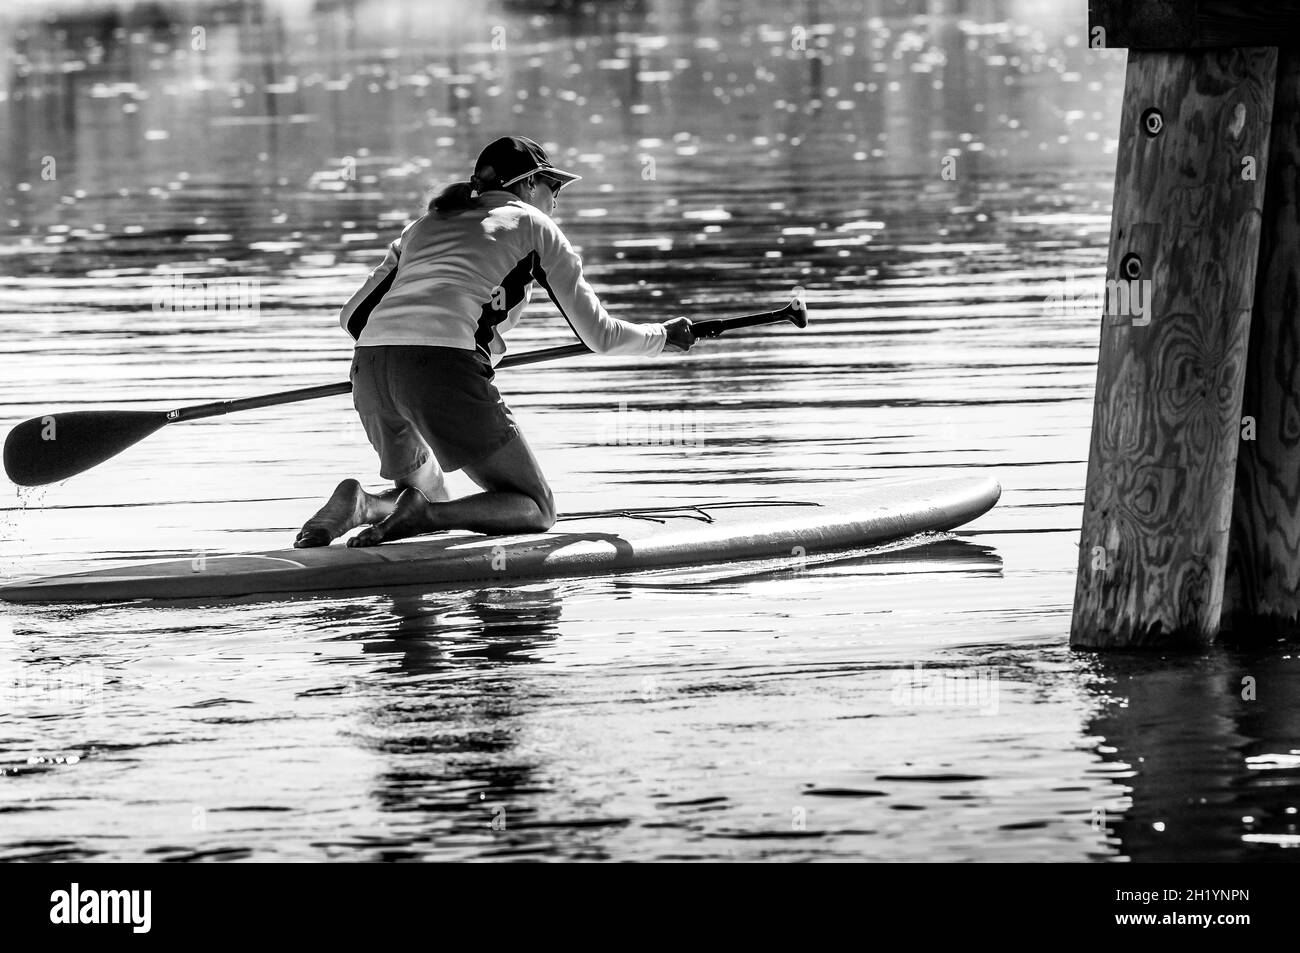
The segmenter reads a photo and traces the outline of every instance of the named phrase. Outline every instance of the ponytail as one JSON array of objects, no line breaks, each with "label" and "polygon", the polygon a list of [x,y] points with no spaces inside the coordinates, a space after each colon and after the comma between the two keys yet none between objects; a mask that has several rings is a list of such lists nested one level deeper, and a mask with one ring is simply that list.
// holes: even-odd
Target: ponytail
[{"label": "ponytail", "polygon": [[477,206],[476,201],[473,197],[474,183],[470,181],[463,181],[453,183],[447,186],[435,197],[430,202],[428,208],[429,212],[436,212],[446,214],[455,214]]},{"label": "ponytail", "polygon": [[[453,215],[478,206],[477,199],[472,196],[477,191],[480,195],[485,191],[500,188],[495,184],[496,176],[489,171],[486,180],[481,180],[477,174],[469,180],[453,183],[447,186],[429,202],[427,211]],[[522,199],[527,190],[533,186],[535,177],[531,176],[506,189]]]}]

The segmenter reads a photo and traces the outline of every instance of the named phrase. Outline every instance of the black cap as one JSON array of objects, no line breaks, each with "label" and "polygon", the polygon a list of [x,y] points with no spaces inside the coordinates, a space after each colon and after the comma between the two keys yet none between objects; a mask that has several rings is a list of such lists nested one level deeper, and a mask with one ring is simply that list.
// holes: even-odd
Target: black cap
[{"label": "black cap", "polygon": [[489,189],[502,189],[534,173],[542,172],[558,181],[561,187],[573,181],[580,179],[580,175],[558,169],[552,165],[544,149],[535,141],[525,137],[511,136],[497,139],[484,148],[478,157],[472,182],[479,193]]}]

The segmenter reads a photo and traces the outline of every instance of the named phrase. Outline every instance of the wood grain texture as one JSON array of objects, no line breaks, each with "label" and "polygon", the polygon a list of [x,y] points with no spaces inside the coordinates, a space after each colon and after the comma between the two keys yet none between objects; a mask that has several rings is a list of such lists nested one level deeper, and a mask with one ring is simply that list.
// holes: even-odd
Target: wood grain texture
[{"label": "wood grain texture", "polygon": [[[1103,321],[1071,641],[1075,647],[1106,648],[1207,644],[1216,636],[1220,620],[1235,467],[1277,58],[1276,48],[1130,53],[1123,107],[1107,277],[1118,279],[1122,260],[1140,254],[1153,297],[1146,327],[1110,317]],[[1153,137],[1143,130],[1143,114],[1152,107],[1163,112],[1163,130]],[[1259,180],[1243,181],[1240,161],[1246,154],[1259,158]]]},{"label": "wood grain texture", "polygon": [[1101,25],[1106,31],[1106,47],[1111,48],[1154,49],[1190,49],[1216,47],[1289,46],[1300,47],[1300,0],[1089,0],[1089,30]]},{"label": "wood grain texture", "polygon": [[1300,634],[1300,51],[1280,51],[1265,196],[1242,413],[1255,419],[1255,440],[1242,440],[1239,446],[1222,627],[1239,642]]}]

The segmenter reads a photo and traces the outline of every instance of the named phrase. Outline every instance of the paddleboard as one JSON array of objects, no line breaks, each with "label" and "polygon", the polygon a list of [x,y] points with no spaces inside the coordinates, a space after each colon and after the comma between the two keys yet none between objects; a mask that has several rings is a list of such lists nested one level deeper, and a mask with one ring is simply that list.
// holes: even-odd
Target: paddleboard
[{"label": "paddleboard", "polygon": [[199,557],[124,565],[12,582],[0,587],[0,599],[18,603],[108,602],[148,599],[214,599],[254,595],[372,590],[411,585],[502,584],[535,579],[602,575],[675,566],[785,557],[795,561],[842,549],[887,543],[922,533],[955,529],[993,508],[1001,494],[999,483],[986,476],[952,476],[871,483],[852,496],[831,502],[801,501],[730,501],[579,514],[563,518],[547,533],[505,536],[453,532],[388,543],[368,548],[350,548],[339,542],[327,547]]}]

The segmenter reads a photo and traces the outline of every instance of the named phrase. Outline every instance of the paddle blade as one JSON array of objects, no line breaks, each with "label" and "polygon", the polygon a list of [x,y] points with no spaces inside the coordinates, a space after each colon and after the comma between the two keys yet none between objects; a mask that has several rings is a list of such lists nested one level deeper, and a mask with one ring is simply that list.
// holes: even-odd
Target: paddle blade
[{"label": "paddle blade", "polygon": [[803,329],[807,327],[808,323],[807,308],[802,299],[798,299],[786,308],[787,318],[798,328]]},{"label": "paddle blade", "polygon": [[6,439],[3,454],[4,468],[10,480],[18,485],[36,486],[60,481],[94,467],[150,435],[168,422],[167,413],[139,411],[78,411],[31,418],[14,427]]}]

